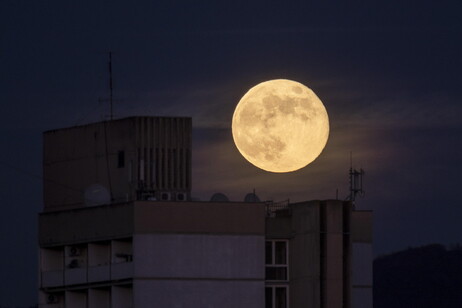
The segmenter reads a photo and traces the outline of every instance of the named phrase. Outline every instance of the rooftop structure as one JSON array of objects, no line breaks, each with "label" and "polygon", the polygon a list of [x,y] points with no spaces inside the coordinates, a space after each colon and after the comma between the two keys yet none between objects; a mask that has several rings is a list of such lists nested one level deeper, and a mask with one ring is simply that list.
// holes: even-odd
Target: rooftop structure
[{"label": "rooftop structure", "polygon": [[191,187],[191,139],[192,123],[191,118],[173,117],[131,117],[118,120],[100,122],[86,125],[48,131],[43,134],[44,209],[69,208],[89,205],[140,200],[172,200],[185,201],[190,199]]}]

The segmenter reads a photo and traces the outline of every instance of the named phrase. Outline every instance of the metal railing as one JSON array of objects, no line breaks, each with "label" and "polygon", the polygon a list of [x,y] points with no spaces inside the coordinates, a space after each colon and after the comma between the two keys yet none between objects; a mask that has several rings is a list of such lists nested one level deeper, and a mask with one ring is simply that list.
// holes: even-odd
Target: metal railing
[{"label": "metal railing", "polygon": [[277,202],[269,201],[266,202],[266,216],[269,217],[274,217],[276,216],[276,212],[281,212],[283,211],[289,214],[290,214],[290,212],[289,199],[286,200]]}]

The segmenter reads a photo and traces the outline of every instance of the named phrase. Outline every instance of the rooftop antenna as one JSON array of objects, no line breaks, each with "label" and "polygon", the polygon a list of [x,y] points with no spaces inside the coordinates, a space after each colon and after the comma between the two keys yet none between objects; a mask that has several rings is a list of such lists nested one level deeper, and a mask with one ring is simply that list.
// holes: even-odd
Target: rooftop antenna
[{"label": "rooftop antenna", "polygon": [[[107,178],[109,186],[109,196],[111,203],[114,199],[113,198],[112,184],[111,179],[111,175],[109,165],[109,153],[108,148],[107,127],[107,121],[104,121],[104,137],[106,165],[107,173]],[[110,108],[110,116],[109,118],[111,122],[113,119],[113,98],[112,65],[112,51],[109,51],[109,61],[108,65],[109,73],[109,84],[110,94],[109,98]]]},{"label": "rooftop antenna", "polygon": [[[109,91],[110,89],[109,95],[109,99],[105,98],[98,98],[98,101],[101,102],[105,102],[109,101],[110,106],[109,115],[109,120],[113,120],[113,85],[112,66],[112,51],[110,51],[108,52],[109,56],[108,68],[109,72]],[[104,116],[104,119],[106,119],[106,116]]]},{"label": "rooftop antenna", "polygon": [[113,52],[109,51],[109,79],[110,97],[109,99],[110,103],[110,120],[113,120],[113,94],[112,69],[112,53]]},{"label": "rooftop antenna", "polygon": [[353,205],[354,206],[357,194],[358,195],[362,197],[363,197],[365,193],[363,189],[363,181],[364,171],[362,168],[358,170],[353,168],[352,152],[350,152],[350,167],[349,174],[350,190],[350,194],[347,199],[348,200],[352,201]]}]

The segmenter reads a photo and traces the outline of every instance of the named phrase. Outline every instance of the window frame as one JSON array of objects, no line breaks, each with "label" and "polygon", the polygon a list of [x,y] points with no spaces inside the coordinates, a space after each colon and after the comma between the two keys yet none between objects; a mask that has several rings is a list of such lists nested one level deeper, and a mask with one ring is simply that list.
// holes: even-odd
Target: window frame
[{"label": "window frame", "polygon": [[265,285],[265,307],[267,306],[266,299],[266,289],[270,289],[272,290],[271,295],[271,308],[276,308],[276,289],[279,288],[283,288],[287,291],[285,292],[286,302],[286,307],[284,308],[290,308],[289,293],[289,285],[287,284],[279,284],[275,283],[277,284],[269,284]]},{"label": "window frame", "polygon": [[[289,271],[289,240],[287,239],[266,239],[265,242],[265,276],[266,274],[266,269],[269,268],[286,268],[286,279],[282,280],[275,280],[265,279],[268,282],[287,282],[290,280]],[[278,242],[284,242],[285,244],[285,264],[276,264],[276,243]],[[266,261],[266,245],[269,241],[271,244],[271,262],[273,263],[267,264]]]}]

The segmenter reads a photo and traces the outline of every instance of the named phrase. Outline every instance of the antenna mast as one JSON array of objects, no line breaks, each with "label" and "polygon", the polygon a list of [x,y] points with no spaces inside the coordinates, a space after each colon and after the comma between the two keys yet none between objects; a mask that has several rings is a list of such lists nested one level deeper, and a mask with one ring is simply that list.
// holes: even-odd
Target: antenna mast
[{"label": "antenna mast", "polygon": [[112,70],[112,53],[113,52],[109,51],[109,79],[110,97],[109,99],[110,103],[110,120],[113,120],[113,89]]},{"label": "antenna mast", "polygon": [[357,195],[364,196],[363,183],[364,170],[362,168],[358,170],[353,168],[352,158],[352,154],[350,151],[350,167],[349,174],[350,190],[350,194],[348,198],[348,200],[352,201],[353,205],[354,205],[356,198]]}]

